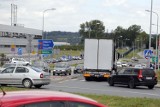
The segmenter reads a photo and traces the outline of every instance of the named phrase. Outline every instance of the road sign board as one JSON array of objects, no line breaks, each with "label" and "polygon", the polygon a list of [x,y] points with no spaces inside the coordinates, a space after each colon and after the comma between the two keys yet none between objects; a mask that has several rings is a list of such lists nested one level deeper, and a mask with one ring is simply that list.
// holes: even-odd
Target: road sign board
[{"label": "road sign board", "polygon": [[52,49],[54,46],[54,44],[52,40],[38,40],[38,49]]},{"label": "road sign board", "polygon": [[52,54],[52,49],[54,46],[54,44],[52,40],[38,40],[38,53],[41,54]]},{"label": "road sign board", "polygon": [[152,50],[147,49],[145,50],[144,51],[144,56],[146,59],[151,58],[153,53]]},{"label": "road sign board", "polygon": [[22,55],[22,48],[18,48],[18,55]]},{"label": "road sign board", "polygon": [[52,54],[52,50],[38,50],[38,54]]}]

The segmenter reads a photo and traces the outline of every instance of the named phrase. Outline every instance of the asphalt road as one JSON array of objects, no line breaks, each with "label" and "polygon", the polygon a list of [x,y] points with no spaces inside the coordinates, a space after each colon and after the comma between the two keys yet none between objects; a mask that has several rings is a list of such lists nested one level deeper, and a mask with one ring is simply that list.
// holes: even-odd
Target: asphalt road
[{"label": "asphalt road", "polygon": [[107,82],[108,81],[85,81],[83,77],[79,75],[78,78],[76,78],[69,76],[54,76],[52,77],[52,81],[50,85],[43,86],[42,88],[48,90],[65,91],[65,92],[80,93],[95,94],[108,95],[115,96],[132,97],[139,97],[156,98],[160,98],[160,88],[155,87],[154,89],[149,89],[146,87],[136,87],[136,89],[131,89],[126,86],[121,85],[109,86]]}]

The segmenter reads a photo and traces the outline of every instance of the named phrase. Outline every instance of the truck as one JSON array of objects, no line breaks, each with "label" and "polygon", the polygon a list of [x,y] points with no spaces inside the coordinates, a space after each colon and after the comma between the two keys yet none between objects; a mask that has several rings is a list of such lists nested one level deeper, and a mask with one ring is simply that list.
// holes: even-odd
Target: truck
[{"label": "truck", "polygon": [[83,75],[86,81],[88,81],[98,79],[103,79],[107,80],[109,77],[113,69],[114,65],[114,55],[115,57],[114,50],[114,45],[113,40],[109,39],[85,39],[84,52],[84,71]]}]

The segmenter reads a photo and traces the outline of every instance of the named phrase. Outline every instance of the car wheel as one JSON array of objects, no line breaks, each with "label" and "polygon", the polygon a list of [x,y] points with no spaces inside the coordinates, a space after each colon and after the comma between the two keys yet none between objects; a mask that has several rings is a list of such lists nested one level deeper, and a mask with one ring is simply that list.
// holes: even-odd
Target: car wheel
[{"label": "car wheel", "polygon": [[41,88],[43,86],[41,85],[35,85],[35,88]]},{"label": "car wheel", "polygon": [[31,88],[32,86],[32,81],[30,79],[27,79],[23,80],[23,86],[26,88]]},{"label": "car wheel", "polygon": [[130,80],[129,83],[129,88],[134,89],[135,87],[134,80]]},{"label": "car wheel", "polygon": [[148,87],[149,89],[153,89],[154,87],[154,85],[149,85]]},{"label": "car wheel", "polygon": [[55,75],[55,72],[53,72],[53,75]]},{"label": "car wheel", "polygon": [[112,79],[110,79],[112,78],[108,79],[108,82],[110,86],[114,86],[114,83]]}]

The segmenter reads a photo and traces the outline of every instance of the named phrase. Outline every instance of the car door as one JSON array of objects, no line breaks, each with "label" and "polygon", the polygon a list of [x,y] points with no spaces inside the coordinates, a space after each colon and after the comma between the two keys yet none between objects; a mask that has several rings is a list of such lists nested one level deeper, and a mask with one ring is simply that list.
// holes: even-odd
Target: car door
[{"label": "car door", "polygon": [[113,75],[113,79],[115,83],[121,83],[121,77],[124,71],[124,69],[123,69],[119,71]]},{"label": "car door", "polygon": [[9,67],[5,69],[0,73],[0,83],[3,84],[13,84],[13,79],[12,78],[15,67]]},{"label": "car door", "polygon": [[17,84],[22,84],[22,80],[28,76],[29,72],[29,70],[27,68],[23,67],[16,67],[15,71],[12,77],[14,79],[14,83]]}]

